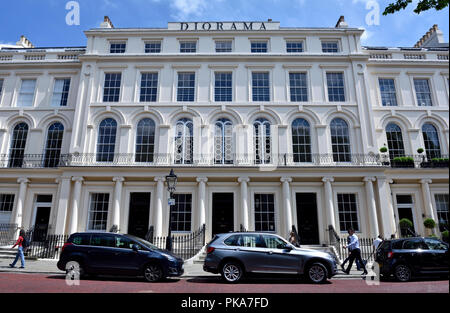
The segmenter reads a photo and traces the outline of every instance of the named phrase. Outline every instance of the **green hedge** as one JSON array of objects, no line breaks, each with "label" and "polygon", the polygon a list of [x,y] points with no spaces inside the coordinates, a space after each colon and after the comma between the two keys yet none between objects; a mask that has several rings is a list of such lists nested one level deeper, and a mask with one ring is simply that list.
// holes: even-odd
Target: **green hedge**
[{"label": "green hedge", "polygon": [[410,163],[414,163],[414,159],[411,157],[397,157],[392,160],[395,162],[399,162]]}]

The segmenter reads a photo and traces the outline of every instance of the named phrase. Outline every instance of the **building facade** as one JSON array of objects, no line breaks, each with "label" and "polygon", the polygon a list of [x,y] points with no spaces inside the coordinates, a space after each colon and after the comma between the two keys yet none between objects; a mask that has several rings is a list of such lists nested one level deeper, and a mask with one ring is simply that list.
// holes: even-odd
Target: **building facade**
[{"label": "building facade", "polygon": [[[349,27],[342,17],[334,28],[284,28],[277,22],[237,22],[169,23],[167,29],[143,29],[115,28],[106,17],[101,27],[86,31],[87,47],[65,48],[34,48],[24,37],[16,45],[0,49],[0,210],[0,223],[15,224],[27,229],[34,227],[56,234],[67,234],[85,230],[108,231],[115,225],[121,232],[144,236],[152,225],[156,236],[168,235],[169,222],[174,235],[194,232],[205,224],[207,239],[218,233],[243,229],[278,233],[286,238],[294,225],[304,245],[328,244],[331,226],[339,235],[351,227],[364,237],[400,235],[399,222],[403,217],[412,220],[416,233],[425,234],[424,220],[430,217],[441,224],[438,233],[448,224],[449,80],[448,47],[436,25],[412,48],[362,47],[360,41],[364,30]],[[172,168],[178,177],[174,206],[169,209],[165,178]],[[379,152],[386,145],[388,152]]]}]

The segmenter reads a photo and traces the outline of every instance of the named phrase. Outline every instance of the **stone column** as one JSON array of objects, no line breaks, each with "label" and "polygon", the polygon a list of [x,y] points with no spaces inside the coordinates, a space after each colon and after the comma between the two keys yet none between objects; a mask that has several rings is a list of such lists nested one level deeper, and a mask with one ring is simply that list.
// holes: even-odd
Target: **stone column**
[{"label": "stone column", "polygon": [[[15,214],[13,220],[13,224],[16,224],[19,228],[23,227],[23,212],[27,189],[29,181],[27,178],[20,178],[16,181],[20,184],[19,188],[19,192],[18,196],[16,209]],[[18,230],[16,235],[18,235]]]},{"label": "stone column", "polygon": [[[422,192],[423,198],[426,217],[426,218],[430,218],[434,220],[437,224],[439,223],[438,219],[437,212],[434,211],[431,194],[429,184],[431,184],[433,180],[429,179],[422,179],[420,182],[422,186]],[[435,230],[433,229],[431,234],[435,234]]]},{"label": "stone column", "polygon": [[59,180],[60,188],[59,197],[57,205],[57,210],[55,230],[55,235],[64,235],[69,204],[70,193],[71,187],[71,177],[63,177]]},{"label": "stone column", "polygon": [[84,180],[83,177],[73,177],[72,179],[75,183],[72,202],[72,214],[70,222],[69,233],[70,234],[76,233],[78,230],[78,219],[79,207],[81,199],[81,194],[82,184]]},{"label": "stone column", "polygon": [[380,235],[377,215],[375,198],[374,194],[373,183],[377,179],[374,177],[365,177],[364,179],[366,192],[367,204],[367,209],[369,213],[370,221],[370,231],[372,238],[376,238],[379,234]]},{"label": "stone column", "polygon": [[283,187],[282,186],[283,192],[284,207],[285,211],[286,233],[288,236],[292,229],[293,224],[292,219],[292,211],[291,198],[290,183],[292,182],[292,178],[288,177],[282,177],[281,180]]},{"label": "stone column", "polygon": [[206,224],[206,204],[205,206],[206,198],[206,183],[208,182],[208,178],[204,177],[199,177],[198,176],[197,181],[199,184],[199,224],[198,226],[200,227],[205,224]]},{"label": "stone column", "polygon": [[327,214],[327,218],[328,226],[332,226],[336,231],[335,217],[334,200],[332,188],[332,184],[330,183],[334,182],[334,178],[332,177],[325,177],[321,180],[324,182],[325,190],[325,198]]},{"label": "stone column", "polygon": [[246,230],[249,230],[249,216],[248,195],[248,184],[251,180],[247,177],[242,177],[238,179],[238,181],[241,185],[241,223]]},{"label": "stone column", "polygon": [[123,183],[125,179],[122,177],[114,177],[113,180],[115,183],[114,194],[114,198],[112,216],[112,223],[113,227],[116,226],[118,231],[120,231],[120,215],[121,199],[122,195]]},{"label": "stone column", "polygon": [[382,237],[389,239],[392,235],[397,233],[397,228],[394,214],[394,210],[392,201],[392,197],[390,185],[393,181],[384,177],[377,177],[378,186],[379,194],[379,200],[381,216],[381,223],[383,231]]},{"label": "stone column", "polygon": [[154,224],[154,236],[158,237],[162,237],[163,231],[163,204],[164,190],[164,186],[165,178],[163,177],[156,177],[154,180],[157,182],[156,193],[155,218]]}]

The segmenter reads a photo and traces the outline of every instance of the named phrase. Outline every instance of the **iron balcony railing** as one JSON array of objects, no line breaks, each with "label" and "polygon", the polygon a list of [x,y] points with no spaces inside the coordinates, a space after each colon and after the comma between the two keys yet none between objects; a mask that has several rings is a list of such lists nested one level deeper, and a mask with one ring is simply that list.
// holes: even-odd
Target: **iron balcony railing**
[{"label": "iron balcony railing", "polygon": [[42,154],[8,155],[0,155],[0,168],[22,168],[26,169],[41,168],[86,167],[159,167],[163,166],[188,167],[265,167],[269,168],[284,167],[381,167],[404,168],[437,168],[448,167],[448,155],[437,159],[428,160],[426,156],[418,155],[400,161],[392,159],[388,155],[362,154],[348,154],[344,155],[328,154],[268,154],[263,157],[252,154],[236,154],[230,155],[225,159],[218,159],[212,154],[197,154],[179,159],[173,154],[94,154],[80,154],[76,154],[46,155]]}]

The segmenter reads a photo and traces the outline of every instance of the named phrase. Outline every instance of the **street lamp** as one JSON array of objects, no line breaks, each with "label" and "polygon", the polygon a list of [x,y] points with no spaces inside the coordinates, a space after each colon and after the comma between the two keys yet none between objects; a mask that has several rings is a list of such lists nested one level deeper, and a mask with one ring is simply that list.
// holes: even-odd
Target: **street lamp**
[{"label": "street lamp", "polygon": [[[170,199],[173,199],[173,193],[175,192],[178,178],[174,173],[173,169],[172,169],[169,174],[166,178],[167,185],[167,189],[170,195]],[[169,203],[169,218],[168,235],[166,241],[166,250],[171,251],[172,251],[172,247],[171,228],[171,221],[172,205],[173,204]]]}]

